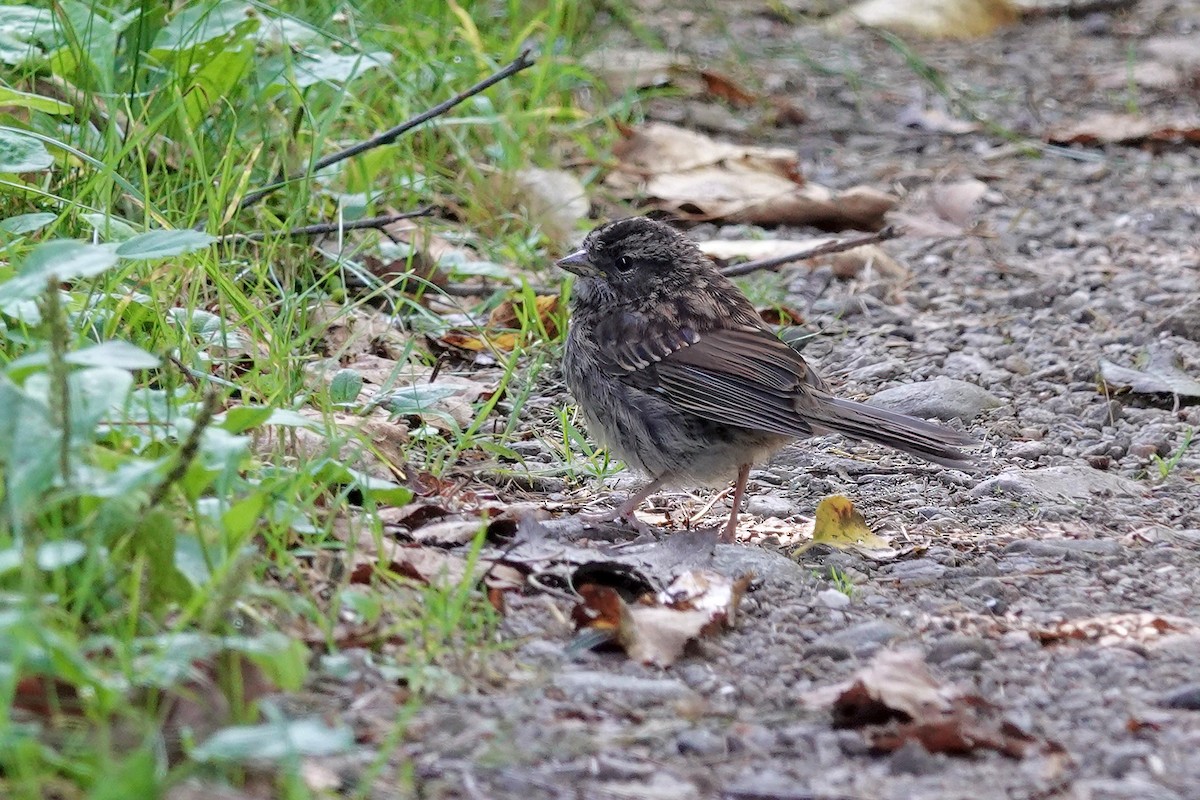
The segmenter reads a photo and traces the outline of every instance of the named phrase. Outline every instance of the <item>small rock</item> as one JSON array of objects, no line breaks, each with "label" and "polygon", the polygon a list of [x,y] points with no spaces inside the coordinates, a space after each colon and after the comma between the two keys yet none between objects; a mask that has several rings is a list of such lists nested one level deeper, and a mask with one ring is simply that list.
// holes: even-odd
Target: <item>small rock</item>
[{"label": "small rock", "polygon": [[844,593],[835,589],[827,589],[817,593],[817,598],[819,602],[828,608],[833,609],[841,609],[849,606],[851,602],[851,598]]},{"label": "small rock", "polygon": [[935,642],[929,649],[926,657],[928,662],[932,664],[941,664],[964,654],[972,654],[982,659],[989,659],[995,656],[993,649],[987,641],[976,637],[960,635],[952,635]]},{"label": "small rock", "polygon": [[1194,341],[1200,341],[1200,300],[1193,300],[1177,309],[1162,320],[1158,327],[1159,331],[1166,331]]},{"label": "small rock", "polygon": [[1157,703],[1161,706],[1176,709],[1194,711],[1200,711],[1200,683],[1183,685],[1163,696]]},{"label": "small rock", "polygon": [[899,581],[921,585],[926,585],[935,581],[945,573],[946,567],[928,558],[920,558],[907,561],[903,561],[892,564],[887,570],[887,576]]},{"label": "small rock", "polygon": [[675,746],[680,755],[699,755],[704,756],[725,755],[729,747],[725,737],[703,728],[694,728],[681,732],[676,738]]},{"label": "small rock", "polygon": [[649,703],[675,700],[691,696],[694,692],[680,680],[665,678],[652,678],[617,674],[600,671],[582,670],[562,673],[554,677],[554,683],[568,695],[593,700],[605,697],[620,696],[631,702]]},{"label": "small rock", "polygon": [[813,646],[825,646],[844,647],[854,654],[861,657],[870,655],[887,643],[906,634],[905,630],[890,622],[883,620],[876,620],[863,623],[820,637],[814,642]]},{"label": "small rock", "polygon": [[765,517],[787,518],[795,513],[795,507],[786,498],[771,494],[764,494],[750,497],[746,504],[745,510],[750,514]]},{"label": "small rock", "polygon": [[1002,405],[1002,401],[983,388],[967,382],[946,378],[939,378],[929,381],[903,385],[883,390],[872,396],[867,402],[873,405],[913,416],[946,420],[956,419],[971,420],[984,411]]},{"label": "small rock", "polygon": [[937,771],[940,766],[937,759],[933,756],[916,740],[910,740],[893,752],[889,760],[888,769],[893,775],[926,775]]},{"label": "small rock", "polygon": [[1047,501],[1063,497],[1073,500],[1088,500],[1094,495],[1106,494],[1128,496],[1139,496],[1144,494],[1143,487],[1134,481],[1088,467],[1068,465],[1041,469],[1026,469],[1012,470],[982,482],[970,492],[975,496],[986,496],[996,494],[1010,494],[1031,499]]}]

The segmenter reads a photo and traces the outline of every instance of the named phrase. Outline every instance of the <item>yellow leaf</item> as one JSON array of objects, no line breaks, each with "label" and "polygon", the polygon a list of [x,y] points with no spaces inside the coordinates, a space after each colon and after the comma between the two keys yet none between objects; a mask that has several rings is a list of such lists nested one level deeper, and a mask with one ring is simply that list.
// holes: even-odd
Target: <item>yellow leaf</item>
[{"label": "yellow leaf", "polygon": [[482,56],[486,52],[481,35],[470,14],[465,10],[454,0],[448,0],[448,4],[451,10],[459,20],[463,37],[478,56]]},{"label": "yellow leaf", "polygon": [[892,0],[864,0],[843,12],[834,18],[834,27],[844,30],[856,23],[861,26],[882,28],[903,35],[916,35],[939,39],[966,39],[982,37],[1001,27],[1015,22],[1019,17],[1019,9],[1009,0],[907,0],[903,3]]},{"label": "yellow leaf", "polygon": [[888,542],[872,532],[861,513],[856,510],[851,500],[843,495],[831,495],[821,500],[817,507],[812,540],[792,553],[793,559],[814,544],[822,544],[841,549],[853,548],[872,550],[890,549]]}]

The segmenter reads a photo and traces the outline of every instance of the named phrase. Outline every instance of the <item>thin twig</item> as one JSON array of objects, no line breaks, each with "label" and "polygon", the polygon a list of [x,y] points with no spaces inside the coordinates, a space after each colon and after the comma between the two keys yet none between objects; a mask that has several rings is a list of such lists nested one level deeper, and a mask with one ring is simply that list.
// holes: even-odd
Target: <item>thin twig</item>
[{"label": "thin twig", "polygon": [[407,219],[430,216],[436,210],[434,205],[427,205],[414,210],[350,221],[318,223],[291,229],[275,234],[270,234],[261,231],[246,234],[234,233],[219,237],[219,241],[242,241],[261,242],[269,236],[284,238],[307,236],[317,236],[351,230],[372,229],[380,229],[392,223]]},{"label": "thin twig", "polygon": [[720,272],[727,277],[742,276],[759,270],[772,270],[789,263],[841,252],[866,245],[875,244],[901,236],[901,231],[893,226],[888,226],[877,232],[849,239],[831,241],[791,254],[747,262],[723,268]]},{"label": "thin twig", "polygon": [[147,509],[157,506],[164,500],[170,488],[184,478],[189,467],[199,455],[202,436],[204,432],[212,423],[220,403],[220,394],[215,390],[211,390],[204,394],[199,412],[194,420],[192,429],[178,452],[176,461],[166,476],[153,491],[147,505]]},{"label": "thin twig", "polygon": [[293,181],[305,179],[331,165],[374,148],[389,144],[410,130],[445,113],[461,103],[509,77],[530,67],[535,63],[530,57],[530,49],[524,49],[518,57],[501,69],[468,89],[414,117],[376,136],[350,146],[320,159],[303,172],[295,174],[280,182],[266,186],[245,196],[238,204],[238,211],[256,204],[273,192]]}]

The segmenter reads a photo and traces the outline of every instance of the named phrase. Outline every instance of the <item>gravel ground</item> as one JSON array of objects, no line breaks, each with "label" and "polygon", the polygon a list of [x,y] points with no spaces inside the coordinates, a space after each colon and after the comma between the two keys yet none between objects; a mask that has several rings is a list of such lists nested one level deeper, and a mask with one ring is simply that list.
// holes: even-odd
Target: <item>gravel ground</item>
[{"label": "gravel ground", "polygon": [[[1039,153],[982,133],[953,136],[905,129],[896,120],[921,90],[910,66],[881,39],[861,32],[841,38],[784,23],[758,3],[725,6],[726,23],[697,11],[661,11],[644,20],[672,46],[711,63],[759,53],[755,71],[793,92],[810,116],[804,126],[771,131],[766,140],[799,148],[811,179],[837,188],[861,183],[904,190],[974,176],[990,187],[979,216],[991,235],[946,241],[906,238],[886,245],[915,275],[903,286],[863,279],[831,282],[819,271],[786,272],[790,300],[823,335],[805,350],[842,394],[861,398],[917,381],[950,378],[987,390],[972,394],[951,383],[925,384],[913,402],[964,422],[990,449],[978,475],[949,472],[832,438],[791,447],[753,475],[751,512],[773,516],[811,515],[818,500],[831,493],[849,494],[876,529],[918,546],[910,556],[882,564],[837,551],[795,565],[763,541],[718,548],[718,563],[752,564],[763,583],[744,600],[741,624],[667,670],[639,666],[614,653],[567,654],[570,629],[545,597],[516,599],[504,622],[516,649],[499,661],[493,686],[429,701],[408,731],[375,795],[396,797],[391,775],[412,764],[419,797],[558,798],[1074,798],[1095,800],[1200,798],[1200,486],[1200,445],[1187,450],[1164,478],[1151,457],[1175,454],[1200,424],[1200,406],[1168,396],[1106,393],[1097,378],[1101,358],[1131,367],[1152,350],[1176,356],[1190,375],[1200,375],[1200,150],[1178,146]],[[977,43],[919,45],[920,54],[958,87],[968,87],[981,114],[1011,130],[1032,134],[1095,112],[1125,110],[1126,92],[1102,87],[1097,74],[1129,65],[1154,37],[1191,35],[1200,52],[1200,3],[1145,2],[1126,13],[1034,18]],[[951,757],[910,745],[886,756],[869,752],[859,731],[833,729],[827,712],[800,703],[807,691],[845,680],[883,647],[918,647],[939,677],[997,703],[1010,721],[1065,751],[1015,760],[990,751]],[[1170,624],[1050,644],[1034,635],[1062,623],[1137,611]],[[1196,119],[1200,96],[1193,85],[1137,94],[1140,112]],[[855,583],[850,603],[839,603],[819,576],[833,564]],[[863,77],[852,91],[844,75],[816,76],[794,58],[799,53]],[[695,236],[745,236],[745,229],[704,227]]]}]

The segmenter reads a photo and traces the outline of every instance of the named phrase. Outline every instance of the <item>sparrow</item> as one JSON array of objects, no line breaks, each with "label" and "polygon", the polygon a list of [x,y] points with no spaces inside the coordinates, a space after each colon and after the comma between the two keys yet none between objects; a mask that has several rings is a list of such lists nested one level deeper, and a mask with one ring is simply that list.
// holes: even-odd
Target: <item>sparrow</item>
[{"label": "sparrow", "polygon": [[563,368],[565,380],[581,410],[587,430],[608,451],[650,480],[611,513],[590,516],[595,521],[626,519],[638,525],[634,511],[653,492],[665,486],[716,486],[734,479],[732,510],[720,537],[723,542],[735,541],[739,511],[751,467],[794,440],[833,433],[885,445],[950,468],[970,470],[973,456],[959,448],[977,444],[970,436],[942,425],[834,396],[825,380],[792,348],[767,327],[745,296],[693,242],[668,225],[642,216],[610,222],[590,232],[580,249],[557,261],[557,266],[574,274]]}]

